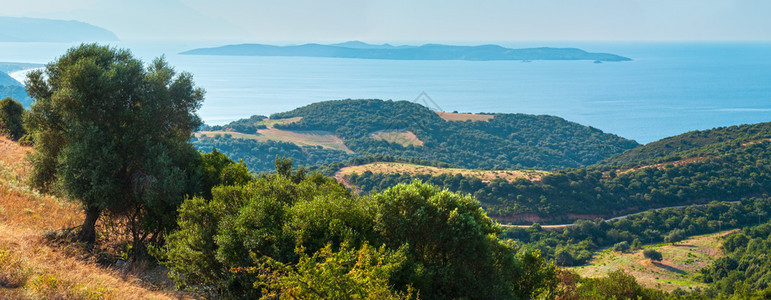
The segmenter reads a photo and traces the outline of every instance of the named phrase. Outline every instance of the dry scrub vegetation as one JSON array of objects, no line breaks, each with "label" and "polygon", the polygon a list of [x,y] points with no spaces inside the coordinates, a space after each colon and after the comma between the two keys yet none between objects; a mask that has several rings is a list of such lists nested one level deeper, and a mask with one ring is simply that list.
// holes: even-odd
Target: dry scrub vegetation
[{"label": "dry scrub vegetation", "polygon": [[[31,148],[21,146],[0,136],[0,299],[157,299],[180,298],[185,295],[171,294],[167,285],[155,286],[148,282],[146,278],[155,277],[160,278],[162,274],[151,274],[159,272],[143,266],[133,266],[127,263],[121,263],[125,268],[109,267],[97,262],[99,256],[94,253],[105,250],[99,249],[89,251],[77,244],[52,242],[44,236],[56,235],[63,229],[72,228],[82,221],[83,213],[77,204],[59,198],[40,194],[29,189],[24,183],[29,167],[24,158]],[[102,232],[106,230],[103,223]]]}]

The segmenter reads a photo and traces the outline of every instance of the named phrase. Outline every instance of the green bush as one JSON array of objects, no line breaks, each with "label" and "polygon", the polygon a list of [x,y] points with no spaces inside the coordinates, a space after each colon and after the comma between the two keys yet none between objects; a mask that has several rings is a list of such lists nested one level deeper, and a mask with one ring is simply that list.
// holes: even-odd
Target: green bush
[{"label": "green bush", "polygon": [[621,241],[623,242],[616,243],[613,247],[613,248],[615,251],[624,252],[628,251],[631,247],[630,244],[626,241]]},{"label": "green bush", "polygon": [[645,249],[643,252],[644,257],[649,259],[652,261],[661,261],[663,258],[662,254],[659,252],[653,249]]}]

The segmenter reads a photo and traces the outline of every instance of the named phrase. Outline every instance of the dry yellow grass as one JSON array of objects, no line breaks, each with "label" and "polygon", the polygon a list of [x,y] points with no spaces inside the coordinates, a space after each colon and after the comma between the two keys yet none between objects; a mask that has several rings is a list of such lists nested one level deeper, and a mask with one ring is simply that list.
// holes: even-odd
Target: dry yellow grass
[{"label": "dry yellow grass", "polygon": [[475,114],[461,113],[439,112],[435,112],[443,119],[449,121],[465,121],[469,120],[474,121],[488,121],[494,117],[494,115]]},{"label": "dry yellow grass", "polygon": [[459,174],[465,177],[475,177],[480,179],[484,182],[490,182],[499,178],[512,182],[518,178],[522,178],[535,181],[539,180],[544,175],[549,172],[533,170],[482,170],[451,168],[443,168],[402,163],[384,162],[377,162],[368,164],[356,166],[346,167],[337,172],[337,177],[343,176],[344,177],[354,173],[360,174],[369,171],[374,173],[393,174],[408,174],[412,175],[425,174],[435,175],[446,174],[454,175]]},{"label": "dry yellow grass", "polygon": [[376,140],[383,140],[391,143],[395,143],[400,145],[404,147],[413,146],[423,146],[423,141],[420,140],[413,132],[404,130],[382,130],[371,134],[370,133],[370,137]]},{"label": "dry yellow grass", "polygon": [[331,132],[323,131],[294,131],[282,130],[274,128],[259,129],[257,134],[248,134],[236,132],[216,131],[203,131],[195,133],[197,138],[201,138],[202,136],[211,137],[228,134],[233,138],[258,140],[262,142],[269,141],[277,141],[293,143],[299,146],[321,146],[322,148],[347,152],[348,153],[354,153],[344,144],[343,140],[338,137]]},{"label": "dry yellow grass", "polygon": [[0,299],[168,299],[179,298],[183,295],[149,289],[131,272],[121,272],[100,266],[79,247],[71,245],[52,245],[44,241],[42,236],[47,229],[59,229],[73,227],[82,221],[83,213],[77,204],[56,197],[40,195],[25,186],[24,181],[29,169],[24,157],[30,150],[0,136]]}]

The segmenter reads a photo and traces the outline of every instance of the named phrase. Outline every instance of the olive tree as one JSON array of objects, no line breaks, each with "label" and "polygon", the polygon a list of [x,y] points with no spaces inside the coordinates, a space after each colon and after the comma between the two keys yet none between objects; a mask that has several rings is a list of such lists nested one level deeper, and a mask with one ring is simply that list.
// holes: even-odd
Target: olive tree
[{"label": "olive tree", "polygon": [[45,69],[31,72],[25,82],[28,93],[35,100],[25,120],[37,150],[31,156],[32,167],[31,184],[40,190],[59,192],[81,202],[85,211],[85,218],[79,233],[79,241],[90,243],[95,241],[95,224],[104,212],[127,218],[135,246],[142,246],[144,241],[162,239],[163,230],[175,224],[176,210],[186,195],[198,190],[195,179],[199,172],[196,163],[201,158],[189,142],[193,130],[202,124],[196,113],[203,101],[204,91],[194,86],[191,73],[177,74],[162,57],[156,59],[147,67],[127,50],[94,44],[83,44],[69,50],[61,57],[47,65]]}]

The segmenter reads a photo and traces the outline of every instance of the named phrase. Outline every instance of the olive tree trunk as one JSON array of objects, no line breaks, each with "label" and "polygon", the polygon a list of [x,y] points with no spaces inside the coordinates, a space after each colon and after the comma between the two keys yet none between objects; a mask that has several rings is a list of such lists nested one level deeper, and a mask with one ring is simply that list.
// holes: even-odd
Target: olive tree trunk
[{"label": "olive tree trunk", "polygon": [[95,226],[98,219],[101,213],[101,209],[97,207],[88,207],[86,210],[86,216],[78,236],[78,241],[83,242],[89,244],[94,244],[96,237]]}]

